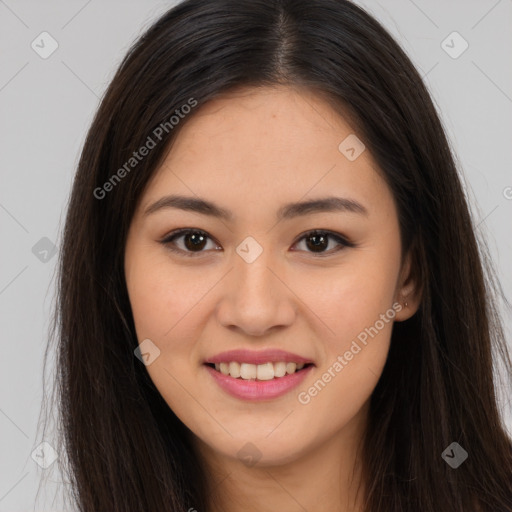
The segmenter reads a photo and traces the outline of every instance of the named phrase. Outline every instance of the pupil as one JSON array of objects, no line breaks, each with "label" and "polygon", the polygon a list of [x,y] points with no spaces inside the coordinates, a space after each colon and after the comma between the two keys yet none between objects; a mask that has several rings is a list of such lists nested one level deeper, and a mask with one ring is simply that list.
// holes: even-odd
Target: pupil
[{"label": "pupil", "polygon": [[[198,233],[191,233],[193,234],[189,234],[185,235],[185,244],[188,250],[189,249],[199,249],[203,248],[205,240],[205,238],[202,234]],[[187,242],[191,241],[191,244]],[[202,246],[200,245],[203,244]]]},{"label": "pupil", "polygon": [[308,243],[308,247],[313,249],[313,252],[321,252],[321,251],[317,249],[324,249],[327,245],[327,239],[328,238],[323,235],[314,234],[314,235],[309,236],[307,240],[309,241],[311,240],[315,240],[312,245]]}]

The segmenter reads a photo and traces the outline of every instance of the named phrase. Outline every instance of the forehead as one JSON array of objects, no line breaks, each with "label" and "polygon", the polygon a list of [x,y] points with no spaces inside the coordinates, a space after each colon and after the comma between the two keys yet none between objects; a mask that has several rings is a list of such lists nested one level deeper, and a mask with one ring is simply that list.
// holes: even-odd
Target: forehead
[{"label": "forehead", "polygon": [[348,159],[344,151],[347,139],[353,147],[358,138],[349,122],[332,109],[328,103],[311,91],[279,87],[241,89],[210,101],[199,108],[183,126],[173,143],[171,151],[149,184],[143,206],[158,198],[160,193],[170,193],[178,190],[204,197],[224,198],[227,202],[244,207],[298,200],[306,195],[313,197],[336,193],[371,203],[386,198],[389,192],[369,151],[365,149],[355,160]]}]

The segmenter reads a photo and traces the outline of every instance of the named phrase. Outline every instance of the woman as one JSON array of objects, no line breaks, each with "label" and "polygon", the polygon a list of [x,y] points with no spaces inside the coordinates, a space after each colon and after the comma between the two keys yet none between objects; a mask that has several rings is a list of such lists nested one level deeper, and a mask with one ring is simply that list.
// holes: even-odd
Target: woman
[{"label": "woman", "polygon": [[61,256],[58,307],[58,390],[62,439],[76,503],[81,511],[211,511],[316,510],[386,512],[512,511],[512,445],[498,413],[493,378],[493,350],[512,368],[475,237],[474,228],[446,136],[425,86],[408,58],[386,31],[362,9],[347,1],[186,0],[166,13],[132,47],[109,86],[85,142],[70,201]]}]

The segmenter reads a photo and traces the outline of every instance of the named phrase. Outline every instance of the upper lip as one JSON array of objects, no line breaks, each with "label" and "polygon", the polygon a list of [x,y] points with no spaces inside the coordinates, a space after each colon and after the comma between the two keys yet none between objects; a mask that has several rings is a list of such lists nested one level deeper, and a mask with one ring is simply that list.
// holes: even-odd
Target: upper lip
[{"label": "upper lip", "polygon": [[313,362],[312,360],[284,350],[276,349],[270,349],[258,351],[253,351],[245,349],[237,349],[223,352],[215,355],[205,360],[205,363],[216,363],[236,361],[240,363],[259,364],[263,364],[269,362],[292,362],[308,364]]}]

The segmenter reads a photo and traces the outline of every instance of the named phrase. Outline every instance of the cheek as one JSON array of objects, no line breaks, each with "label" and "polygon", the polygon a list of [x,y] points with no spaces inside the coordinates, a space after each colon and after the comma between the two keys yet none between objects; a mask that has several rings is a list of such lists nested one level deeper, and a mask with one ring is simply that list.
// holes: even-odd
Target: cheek
[{"label": "cheek", "polygon": [[127,281],[128,291],[138,337],[153,337],[159,343],[165,343],[165,339],[171,336],[174,331],[180,330],[195,313],[194,309],[208,289],[207,280],[203,279],[192,278],[187,271],[176,271],[166,257],[159,255],[155,257],[139,255],[132,260],[132,271]]},{"label": "cheek", "polygon": [[315,378],[298,390],[297,399],[304,407],[310,429],[320,435],[325,431],[325,418],[328,417],[334,429],[347,424],[354,418],[370,397],[382,373],[388,355],[395,311],[392,307],[392,288],[385,279],[377,283],[373,280],[371,287],[364,286],[369,282],[355,277],[340,280],[324,300],[324,316],[320,315],[329,327],[329,334],[322,336],[322,352],[321,363],[315,372]]},{"label": "cheek", "polygon": [[197,375],[193,365],[197,365],[197,357],[195,343],[198,337],[198,331],[201,327],[199,317],[202,303],[201,299],[211,286],[205,279],[194,279],[186,272],[176,272],[165,257],[158,257],[132,253],[131,271],[127,277],[127,285],[138,342],[148,338],[159,348],[159,355],[146,369],[151,379],[166,402],[186,423],[199,421],[194,414],[199,412],[190,407],[190,397],[187,393],[193,390]]},{"label": "cheek", "polygon": [[218,280],[218,276],[198,275],[198,271],[192,267],[177,269],[164,254],[150,255],[149,251],[144,254],[134,253],[131,262],[131,273],[126,279],[138,342],[148,338],[157,346],[160,352],[158,358],[146,368],[151,378],[170,406],[180,408],[181,399],[185,397],[182,386],[189,390],[194,389],[194,383],[197,379],[197,373],[201,367],[198,363],[201,356],[197,341],[201,336],[201,332],[208,317],[208,293]]},{"label": "cheek", "polygon": [[391,265],[384,264],[385,258],[374,258],[371,254],[363,255],[358,254],[354,258],[325,276],[309,274],[301,278],[300,293],[308,307],[316,316],[322,320],[328,337],[332,340],[331,347],[343,348],[349,339],[353,338],[380,319],[380,315],[392,308],[394,297],[399,264],[396,260],[390,259]]},{"label": "cheek", "polygon": [[322,364],[318,371],[318,379],[314,385],[314,389],[303,389],[307,394],[305,401],[310,397],[320,403],[327,404],[342,400],[346,409],[335,414],[345,418],[348,411],[356,412],[371,394],[380,377],[388,355],[392,330],[396,312],[393,306],[397,276],[399,271],[399,254],[393,245],[359,253],[333,272],[329,280],[321,281],[310,278],[303,282],[302,289],[307,294],[304,302],[308,304],[326,328],[322,328]]},{"label": "cheek", "polygon": [[128,285],[128,291],[138,339],[150,338],[158,344],[161,337],[171,327],[170,322],[177,312],[173,313],[171,309],[174,305],[168,301],[171,293],[162,281],[155,281],[152,269],[143,272],[142,267],[132,277],[131,281]]}]

